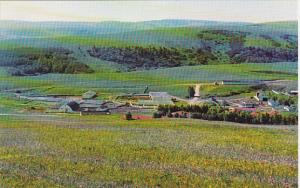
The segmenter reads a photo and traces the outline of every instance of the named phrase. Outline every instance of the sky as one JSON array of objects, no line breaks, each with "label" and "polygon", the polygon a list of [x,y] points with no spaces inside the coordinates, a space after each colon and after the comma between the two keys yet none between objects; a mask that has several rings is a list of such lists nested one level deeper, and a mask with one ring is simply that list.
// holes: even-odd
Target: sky
[{"label": "sky", "polygon": [[171,0],[159,1],[154,1],[0,1],[0,20],[15,20],[38,21],[79,21],[88,22],[111,21],[131,21],[131,22],[152,20],[169,19],[183,19],[204,20],[227,21],[256,22],[255,23],[275,21],[297,20],[297,0],[219,0],[169,1]]}]

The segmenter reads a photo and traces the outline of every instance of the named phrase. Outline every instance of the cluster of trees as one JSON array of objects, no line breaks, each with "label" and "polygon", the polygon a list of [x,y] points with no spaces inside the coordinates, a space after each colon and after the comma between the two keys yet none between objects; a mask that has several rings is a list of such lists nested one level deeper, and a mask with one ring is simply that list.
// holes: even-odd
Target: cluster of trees
[{"label": "cluster of trees", "polygon": [[242,123],[255,124],[271,124],[278,125],[282,124],[289,125],[297,125],[298,119],[297,115],[291,114],[287,115],[275,114],[270,115],[269,113],[265,112],[258,112],[253,115],[252,113],[245,111],[234,111],[236,112],[225,111],[217,113],[213,111],[210,111],[210,112],[206,114],[202,113],[192,113],[190,118],[209,120],[222,121],[226,121]]},{"label": "cluster of trees", "polygon": [[170,114],[175,112],[182,111],[186,112],[190,114],[190,118],[199,119],[219,121],[226,121],[242,123],[257,124],[285,124],[296,125],[298,122],[298,116],[294,114],[287,114],[283,115],[277,113],[271,114],[264,112],[257,112],[253,113],[246,111],[230,111],[223,107],[210,104],[205,104],[201,105],[188,105],[184,106],[168,105],[159,105],[157,114],[160,114],[160,117],[165,116],[171,117]]},{"label": "cluster of trees", "polygon": [[138,46],[133,46],[131,47],[118,48],[116,47],[100,47],[98,48],[94,47],[88,50],[89,55],[103,60],[110,61],[126,65],[129,70],[143,69],[147,69],[165,67],[175,67],[183,65],[193,65],[206,64],[217,59],[209,49],[185,49],[162,47],[158,47],[150,46],[146,47]]},{"label": "cluster of trees", "polygon": [[74,58],[70,56],[70,52],[62,51],[56,51],[52,49],[41,52],[37,54],[27,54],[20,57],[19,61],[15,64],[16,68],[11,74],[17,76],[33,75],[51,73],[65,73],[69,74],[82,73],[90,73],[94,71],[87,65],[79,62]]},{"label": "cluster of trees", "polygon": [[77,62],[75,58],[71,58],[71,57],[59,54],[45,54],[43,55],[42,55],[38,58],[37,63],[38,64],[40,68],[39,72],[44,73],[66,73],[70,74],[79,73],[90,73],[94,71],[87,65],[86,64]]},{"label": "cluster of trees", "polygon": [[283,39],[287,42],[286,47],[289,48],[294,49],[298,48],[298,36],[296,35],[284,34],[279,37]]},{"label": "cluster of trees", "polygon": [[249,33],[237,31],[223,30],[206,30],[197,34],[198,38],[206,40],[212,40],[218,43],[218,44],[231,43],[237,40],[240,41],[244,41],[245,36]]},{"label": "cluster of trees", "polygon": [[271,100],[277,101],[280,105],[284,105],[289,106],[298,104],[298,98],[295,96],[288,96],[281,94],[277,94],[270,92],[268,92],[268,98],[273,99]]},{"label": "cluster of trees", "polygon": [[95,47],[95,46],[88,50],[89,55],[104,60],[114,62],[124,65],[130,70],[149,69],[167,67],[174,67],[186,65],[201,65],[217,63],[242,63],[253,62],[258,63],[281,62],[294,62],[298,60],[297,40],[293,36],[287,35],[282,36],[281,42],[272,36],[266,34],[258,36],[264,40],[268,41],[272,44],[271,48],[251,46],[246,46],[244,41],[252,34],[249,32],[222,30],[206,30],[198,33],[197,35],[199,44],[185,48],[157,46],[138,46],[116,47]]},{"label": "cluster of trees", "polygon": [[247,47],[237,50],[228,52],[232,62],[238,63],[249,62],[259,63],[280,62],[294,62],[298,60],[298,50],[296,49],[290,49],[272,48],[268,48],[251,47]]},{"label": "cluster of trees", "polygon": [[286,47],[282,48],[282,43],[275,40],[270,36],[265,34],[259,36],[262,38],[268,40],[272,44],[273,48],[268,48],[249,46],[247,47],[244,45],[246,37],[252,33],[236,31],[222,30],[205,30],[197,34],[198,38],[210,41],[214,41],[217,45],[229,45],[229,50],[225,50],[229,58],[231,63],[238,63],[251,62],[260,63],[279,62],[283,62],[285,61],[290,62],[294,62],[298,60],[298,53],[297,38],[293,36],[289,35],[284,35],[280,37],[285,40],[285,46]]}]

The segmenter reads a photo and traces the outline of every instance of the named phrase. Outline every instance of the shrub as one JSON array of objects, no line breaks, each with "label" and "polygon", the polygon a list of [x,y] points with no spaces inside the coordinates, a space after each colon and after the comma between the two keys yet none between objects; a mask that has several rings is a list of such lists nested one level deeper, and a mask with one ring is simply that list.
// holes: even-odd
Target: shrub
[{"label": "shrub", "polygon": [[192,113],[190,117],[194,119],[201,119],[202,118],[202,114],[200,113]]},{"label": "shrub", "polygon": [[125,119],[128,120],[132,120],[132,116],[131,112],[129,112],[125,114]]},{"label": "shrub", "polygon": [[153,118],[161,118],[162,117],[162,113],[160,112],[156,112],[153,114]]},{"label": "shrub", "polygon": [[172,112],[171,114],[170,111],[167,115],[167,117],[172,118],[173,118]]}]

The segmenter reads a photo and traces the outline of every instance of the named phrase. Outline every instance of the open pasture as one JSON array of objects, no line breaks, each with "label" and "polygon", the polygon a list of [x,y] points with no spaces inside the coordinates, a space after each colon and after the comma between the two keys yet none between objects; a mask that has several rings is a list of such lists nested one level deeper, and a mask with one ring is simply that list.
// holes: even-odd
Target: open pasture
[{"label": "open pasture", "polygon": [[[187,95],[187,85],[192,85],[198,83],[219,81],[228,79],[239,80],[271,80],[275,79],[282,80],[289,80],[293,81],[292,83],[297,80],[297,63],[284,63],[254,64],[243,64],[233,65],[229,64],[219,65],[206,65],[186,67],[179,67],[145,71],[123,72],[119,72],[108,66],[102,69],[100,67],[95,73],[89,74],[51,74],[35,76],[19,77],[8,76],[4,71],[0,72],[0,83],[1,89],[22,88],[36,88],[42,92],[54,94],[80,94],[87,90],[96,90],[105,98],[110,95],[114,96],[123,93],[142,93],[147,85],[151,91],[166,91],[173,95],[184,97]],[[224,86],[217,89],[214,94],[219,95],[227,95],[231,86]],[[233,89],[242,93],[248,91],[247,87],[243,86],[234,86],[237,88]],[[99,66],[105,62],[97,62]]]},{"label": "open pasture", "polygon": [[25,117],[1,116],[0,121],[0,132],[1,136],[0,153],[1,162],[0,175],[1,179],[0,187],[97,187],[101,186],[134,187],[188,187],[212,186],[225,187],[244,187],[297,186],[297,137],[296,128],[286,127],[261,128],[242,126],[240,124],[212,122],[197,120],[170,120],[166,119],[158,120],[152,119],[128,121],[122,120],[121,115],[78,117],[80,116],[69,115],[57,117],[37,117],[31,116],[30,119]]}]

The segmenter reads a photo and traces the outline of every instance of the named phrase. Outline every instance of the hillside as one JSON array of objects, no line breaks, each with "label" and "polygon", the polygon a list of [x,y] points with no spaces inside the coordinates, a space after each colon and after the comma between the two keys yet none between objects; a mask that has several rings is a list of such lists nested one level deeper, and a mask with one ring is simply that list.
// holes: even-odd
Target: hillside
[{"label": "hillside", "polygon": [[[156,21],[134,22],[99,22],[95,23],[71,22],[33,22],[11,21],[0,21],[0,52],[1,56],[0,66],[16,67],[14,61],[21,61],[24,55],[30,56],[38,49],[63,48],[61,49],[72,51],[71,58],[78,59],[79,63],[90,64],[90,58],[96,58],[101,61],[110,62],[117,66],[122,65],[121,71],[128,70],[139,70],[194,65],[230,63],[260,63],[283,62],[294,62],[298,61],[298,45],[297,22],[293,21],[255,24],[251,23],[217,22],[213,21],[185,20],[154,20]],[[19,50],[27,53],[20,54],[15,52]],[[42,73],[48,73],[48,71],[42,71]],[[31,64],[35,64],[34,60]]]}]

